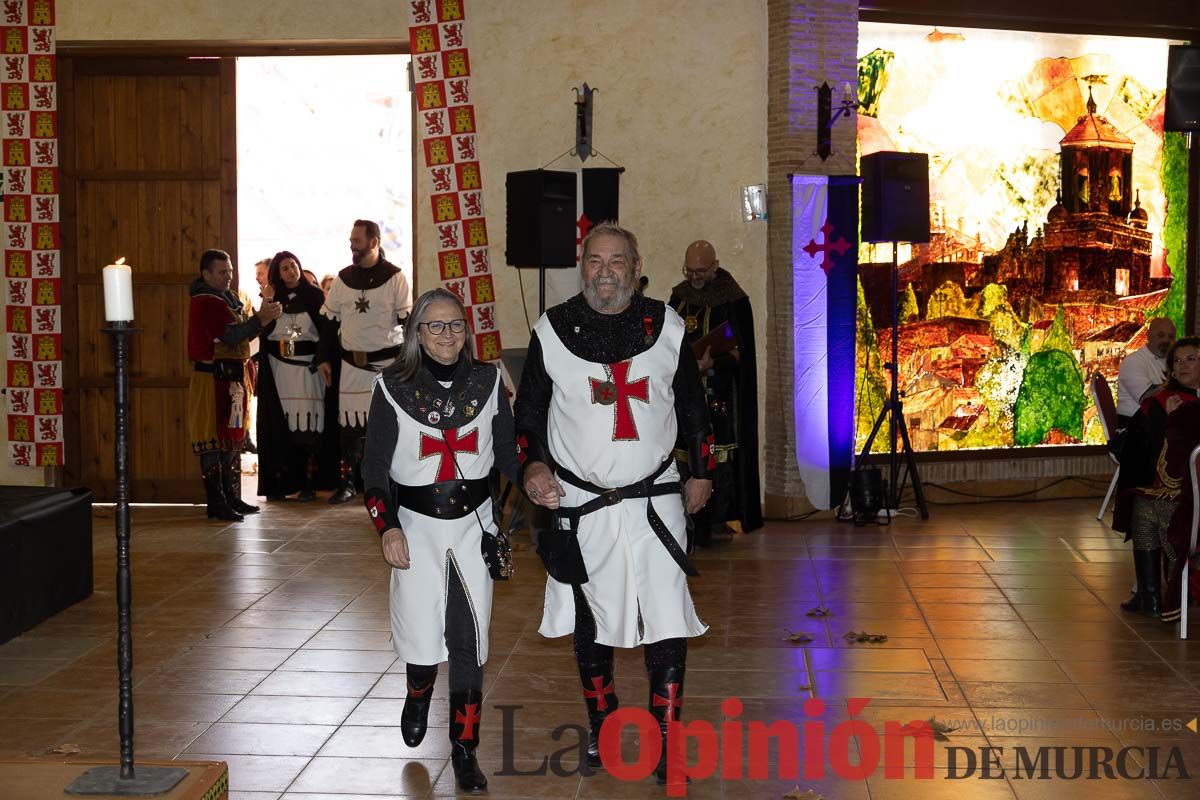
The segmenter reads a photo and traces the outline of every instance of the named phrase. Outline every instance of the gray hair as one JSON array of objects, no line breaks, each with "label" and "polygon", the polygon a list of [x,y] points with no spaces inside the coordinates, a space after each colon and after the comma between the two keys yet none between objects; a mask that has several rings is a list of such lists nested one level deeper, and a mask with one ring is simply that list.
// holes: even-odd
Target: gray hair
[{"label": "gray hair", "polygon": [[[467,315],[464,305],[458,296],[443,288],[435,288],[420,295],[414,304],[404,324],[404,338],[399,358],[384,371],[395,376],[401,381],[407,381],[413,378],[421,364],[422,354],[418,329],[429,306],[438,301],[447,301],[453,303],[466,320]],[[468,322],[467,332],[468,338],[460,352],[460,359],[465,359],[469,364],[473,360],[469,337],[471,330]]]},{"label": "gray hair", "polygon": [[581,264],[588,254],[590,242],[594,238],[600,236],[611,236],[624,240],[633,262],[631,266],[641,264],[641,259],[638,247],[637,237],[630,231],[619,226],[615,222],[605,221],[591,228],[581,244]]}]

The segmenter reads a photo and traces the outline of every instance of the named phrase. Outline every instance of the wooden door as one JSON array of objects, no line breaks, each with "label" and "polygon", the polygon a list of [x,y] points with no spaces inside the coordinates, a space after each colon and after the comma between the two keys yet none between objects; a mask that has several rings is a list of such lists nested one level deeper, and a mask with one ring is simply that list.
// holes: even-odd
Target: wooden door
[{"label": "wooden door", "polygon": [[199,255],[207,248],[222,248],[236,257],[236,191],[234,59],[64,57],[60,70],[63,163],[62,170],[67,437],[66,484],[89,486],[100,500],[114,497],[113,439],[114,432],[112,347],[104,326],[101,268],[123,255],[133,268],[136,335],[131,338],[130,373],[132,499],[137,502],[197,501],[202,498],[197,457],[191,453],[186,427],[187,389],[192,369],[186,353],[188,286],[198,274]]}]

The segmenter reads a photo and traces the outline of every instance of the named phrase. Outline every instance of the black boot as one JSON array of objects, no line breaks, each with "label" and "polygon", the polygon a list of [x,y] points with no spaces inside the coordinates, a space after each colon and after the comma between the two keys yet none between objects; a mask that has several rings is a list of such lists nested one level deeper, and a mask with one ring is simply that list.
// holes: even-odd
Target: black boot
[{"label": "black boot", "polygon": [[244,517],[229,506],[226,498],[222,478],[222,470],[220,461],[216,461],[203,469],[202,474],[206,495],[207,515],[209,519],[238,522],[243,521]]},{"label": "black boot", "polygon": [[[666,785],[668,781],[668,756],[667,743],[668,723],[681,720],[685,668],[681,665],[652,669],[649,676],[650,684],[649,710],[658,722],[660,731],[662,746],[659,762],[655,770],[656,781],[660,785]],[[679,759],[685,757],[681,752]]]},{"label": "black boot", "polygon": [[407,680],[407,694],[403,708],[400,725],[403,739],[408,747],[415,748],[422,742],[426,733],[428,714],[433,693],[434,679],[430,679],[425,685],[417,685],[410,676]]},{"label": "black boot", "polygon": [[331,495],[328,502],[331,504],[342,504],[352,499],[356,496],[356,491],[354,479],[353,465],[343,458],[340,463],[340,476],[341,484],[337,490]]},{"label": "black boot", "polygon": [[316,495],[314,489],[314,478],[316,470],[316,461],[314,456],[309,455],[306,460],[303,488],[296,500],[308,502],[316,500]]},{"label": "black boot", "polygon": [[459,789],[466,792],[480,792],[487,790],[487,780],[479,766],[475,756],[475,751],[478,745],[482,706],[482,692],[475,689],[450,693],[450,724],[449,733],[452,746],[451,761]]},{"label": "black boot", "polygon": [[241,489],[241,472],[239,464],[240,460],[237,454],[223,459],[221,476],[226,500],[230,508],[242,515],[259,513],[260,509],[256,506],[245,503],[240,499]]},{"label": "black boot", "polygon": [[1139,612],[1144,616],[1156,619],[1162,617],[1161,568],[1161,548],[1147,551],[1134,551],[1140,597]]},{"label": "black boot", "polygon": [[599,745],[599,737],[602,724],[605,720],[619,705],[613,677],[613,664],[611,659],[603,663],[579,664],[579,672],[588,712],[589,728],[589,735],[587,751],[587,763],[590,768],[598,769],[603,767]]}]

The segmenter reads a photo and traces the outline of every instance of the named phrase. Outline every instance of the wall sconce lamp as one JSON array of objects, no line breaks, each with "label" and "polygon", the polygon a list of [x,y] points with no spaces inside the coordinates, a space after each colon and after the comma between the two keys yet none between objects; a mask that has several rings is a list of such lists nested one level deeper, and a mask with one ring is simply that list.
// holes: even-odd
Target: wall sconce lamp
[{"label": "wall sconce lamp", "polygon": [[817,94],[817,153],[823,161],[832,154],[832,139],[831,132],[833,124],[843,116],[848,116],[858,110],[859,103],[851,83],[844,83],[843,99],[835,110],[832,106],[832,88],[825,81],[819,87],[814,87]]}]

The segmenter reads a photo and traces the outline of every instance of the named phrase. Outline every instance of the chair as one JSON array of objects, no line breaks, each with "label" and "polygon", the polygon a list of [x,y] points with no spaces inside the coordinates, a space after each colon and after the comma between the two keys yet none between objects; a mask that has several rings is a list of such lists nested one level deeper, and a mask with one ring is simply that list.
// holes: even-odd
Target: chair
[{"label": "chair", "polygon": [[1189,463],[1193,505],[1190,529],[1190,541],[1187,554],[1184,561],[1181,584],[1181,595],[1179,631],[1179,639],[1187,639],[1188,611],[1190,591],[1189,582],[1191,561],[1197,556],[1197,540],[1200,527],[1200,473],[1200,445],[1192,451]]},{"label": "chair", "polygon": [[[1106,444],[1110,444],[1116,433],[1117,425],[1117,413],[1115,403],[1111,389],[1105,377],[1099,373],[1095,373],[1092,377],[1090,389],[1094,404],[1104,433]],[[1116,489],[1120,468],[1119,462],[1110,449],[1109,456],[1117,466],[1097,516],[1097,520],[1102,520]]]}]

